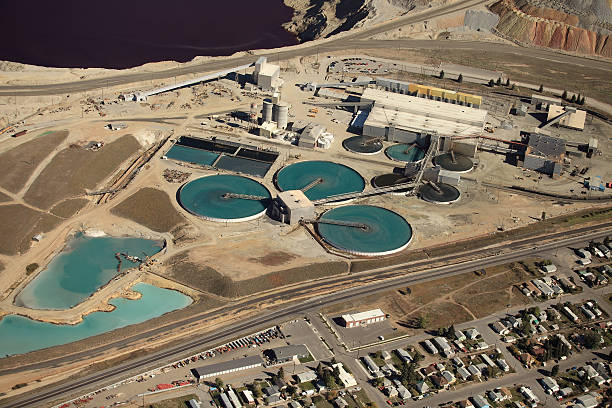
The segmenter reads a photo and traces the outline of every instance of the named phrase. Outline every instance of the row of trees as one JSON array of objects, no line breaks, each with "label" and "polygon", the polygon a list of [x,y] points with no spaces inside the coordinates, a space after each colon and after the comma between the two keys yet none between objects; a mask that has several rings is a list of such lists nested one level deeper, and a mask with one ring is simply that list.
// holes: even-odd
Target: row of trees
[{"label": "row of trees", "polygon": [[584,105],[585,101],[585,97],[578,94],[579,95],[573,94],[569,99],[568,97],[568,93],[565,89],[562,94],[561,98],[566,101],[568,101],[571,103],[575,103],[580,105]]}]

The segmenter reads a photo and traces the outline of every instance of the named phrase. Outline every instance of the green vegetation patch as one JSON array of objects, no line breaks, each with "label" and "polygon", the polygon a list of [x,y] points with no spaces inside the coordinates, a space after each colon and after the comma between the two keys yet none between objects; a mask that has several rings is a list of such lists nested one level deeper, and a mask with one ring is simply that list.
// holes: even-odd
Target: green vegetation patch
[{"label": "green vegetation patch", "polygon": [[98,184],[109,176],[122,163],[138,150],[140,146],[137,140],[132,135],[126,135],[105,145],[97,151],[86,150],[78,147],[64,149],[57,154],[29,188],[24,197],[27,202],[42,209],[49,209],[56,203],[65,199],[84,194],[86,189],[94,189]]},{"label": "green vegetation patch", "polygon": [[292,284],[348,272],[348,263],[341,261],[318,263],[269,273],[258,277],[240,281],[235,281],[208,266],[194,263],[190,261],[188,252],[183,252],[169,259],[166,263],[169,268],[169,272],[172,278],[190,287],[206,292],[229,298],[244,296]]},{"label": "green vegetation patch", "polygon": [[70,218],[83,208],[89,201],[88,199],[84,198],[76,198],[72,199],[69,199],[62,201],[51,208],[50,212],[55,215],[62,218]]},{"label": "green vegetation patch", "polygon": [[27,251],[31,244],[31,238],[38,233],[51,231],[54,228],[61,222],[60,218],[34,210],[20,204],[0,206],[0,233],[0,253],[8,255],[13,255]]},{"label": "green vegetation patch", "polygon": [[199,402],[199,398],[194,394],[190,394],[183,396],[174,398],[158,402],[150,405],[151,407],[156,408],[185,408],[188,406],[187,403],[189,400],[194,399]]},{"label": "green vegetation patch", "polygon": [[173,206],[169,197],[165,192],[154,188],[142,188],[111,209],[111,213],[136,222],[156,232],[169,232],[178,225],[185,222],[185,219]]},{"label": "green vegetation patch", "polygon": [[30,141],[24,143],[4,153],[0,154],[0,186],[14,193],[19,192],[42,161],[61,143],[65,140],[68,135],[68,131],[60,131],[41,135]]}]

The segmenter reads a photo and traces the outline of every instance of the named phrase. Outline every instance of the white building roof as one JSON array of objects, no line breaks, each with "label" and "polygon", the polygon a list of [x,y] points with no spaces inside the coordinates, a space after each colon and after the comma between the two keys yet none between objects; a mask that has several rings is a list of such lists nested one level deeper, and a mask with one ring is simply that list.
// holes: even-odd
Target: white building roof
[{"label": "white building roof", "polygon": [[374,101],[374,105],[365,123],[367,125],[383,128],[392,125],[399,129],[404,129],[414,131],[434,131],[441,135],[456,136],[478,134],[483,131],[486,120],[487,111],[466,106],[459,105],[413,96],[384,91],[370,88],[366,88],[361,99]]},{"label": "white building roof", "polygon": [[259,71],[259,75],[272,76],[277,75],[280,71],[280,67],[277,65],[272,64],[268,63],[262,63]]},{"label": "white building roof", "polygon": [[372,310],[350,314],[342,315],[342,318],[346,321],[359,321],[371,319],[378,317],[383,317],[385,316],[384,312],[380,309],[374,309]]}]

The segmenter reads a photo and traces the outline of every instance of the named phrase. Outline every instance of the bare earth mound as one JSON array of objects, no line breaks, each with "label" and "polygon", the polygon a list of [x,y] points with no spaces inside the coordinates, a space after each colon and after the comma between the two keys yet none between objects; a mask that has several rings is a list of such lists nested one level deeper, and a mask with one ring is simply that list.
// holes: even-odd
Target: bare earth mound
[{"label": "bare earth mound", "polygon": [[8,255],[14,255],[18,252],[25,252],[30,246],[32,236],[40,232],[48,232],[60,223],[61,219],[29,208],[22,205],[17,204],[0,206],[0,219],[3,221],[0,224],[0,253]]},{"label": "bare earth mound", "polygon": [[277,288],[287,285],[348,272],[348,264],[343,261],[318,263],[269,273],[255,278],[237,281],[223,275],[211,267],[190,261],[187,251],[174,256],[166,262],[169,277],[187,286],[206,292],[229,298],[245,296],[263,291]]},{"label": "bare earth mound", "polygon": [[[71,198],[83,194],[86,189],[91,189],[107,177],[123,162],[139,149],[140,145],[132,135],[126,135],[108,144],[97,151],[93,151],[76,148],[67,148],[58,153],[35,181],[23,198],[29,203],[43,209],[48,209],[58,202],[66,198]],[[70,183],[65,182],[70,179]]]},{"label": "bare earth mound", "polygon": [[16,194],[25,184],[31,175],[37,167],[68,135],[68,131],[59,131],[50,133],[36,138],[20,145],[0,155],[0,186]]},{"label": "bare earth mound", "polygon": [[70,218],[85,206],[90,200],[83,198],[76,198],[74,199],[69,199],[62,201],[54,206],[50,211],[53,214],[59,217],[66,218]]},{"label": "bare earth mound", "polygon": [[136,222],[156,232],[168,232],[172,230],[180,224],[185,222],[184,217],[180,215],[173,206],[168,195],[163,191],[152,188],[143,188],[138,191],[111,209],[111,213]]}]

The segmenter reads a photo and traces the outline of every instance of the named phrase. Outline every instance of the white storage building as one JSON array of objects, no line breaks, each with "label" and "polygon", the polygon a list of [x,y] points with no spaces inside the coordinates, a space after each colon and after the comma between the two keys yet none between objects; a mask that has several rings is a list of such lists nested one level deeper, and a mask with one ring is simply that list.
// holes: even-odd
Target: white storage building
[{"label": "white storage building", "polygon": [[345,327],[355,327],[383,321],[386,319],[386,315],[382,311],[381,309],[374,309],[368,311],[351,314],[346,314],[341,316]]}]

